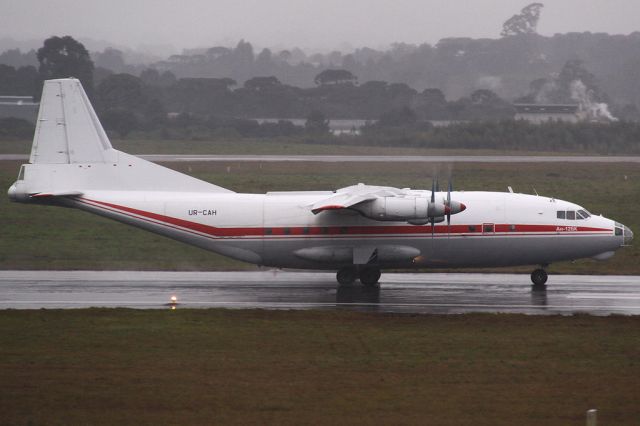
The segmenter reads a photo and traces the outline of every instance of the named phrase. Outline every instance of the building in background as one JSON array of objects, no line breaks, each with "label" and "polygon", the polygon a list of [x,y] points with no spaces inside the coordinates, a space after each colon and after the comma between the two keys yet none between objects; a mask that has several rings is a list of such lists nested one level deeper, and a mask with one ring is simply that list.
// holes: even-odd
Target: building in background
[{"label": "building in background", "polygon": [[538,124],[550,121],[558,121],[575,123],[581,120],[580,109],[578,104],[513,104],[514,108],[516,112],[515,119],[528,121],[532,123]]}]

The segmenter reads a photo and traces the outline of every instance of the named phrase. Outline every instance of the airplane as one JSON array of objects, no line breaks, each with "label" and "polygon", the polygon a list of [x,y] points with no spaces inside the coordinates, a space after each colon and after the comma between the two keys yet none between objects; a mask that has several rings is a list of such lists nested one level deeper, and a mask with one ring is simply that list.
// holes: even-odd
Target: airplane
[{"label": "airplane", "polygon": [[434,181],[430,191],[359,184],[332,191],[270,192],[263,194],[238,193],[141,159],[113,148],[79,80],[69,78],[45,81],[29,163],[21,166],[17,180],[7,192],[13,202],[77,208],[239,260],[267,267],[336,271],[339,285],[349,285],[358,280],[365,286],[376,286],[383,269],[487,267],[538,265],[531,275],[533,288],[544,289],[548,276],[545,267],[554,262],[583,258],[608,259],[619,248],[630,244],[634,234],[629,228],[611,219],[591,214],[581,206],[559,199],[509,192],[475,192],[453,191],[451,185],[443,192]]}]

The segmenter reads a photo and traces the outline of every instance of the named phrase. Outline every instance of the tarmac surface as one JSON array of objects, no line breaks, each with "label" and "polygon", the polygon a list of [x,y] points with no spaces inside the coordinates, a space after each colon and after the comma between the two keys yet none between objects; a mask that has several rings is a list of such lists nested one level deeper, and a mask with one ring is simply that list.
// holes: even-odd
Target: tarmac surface
[{"label": "tarmac surface", "polygon": [[[405,163],[409,162],[428,163],[454,163],[458,162],[467,163],[550,163],[640,163],[640,156],[508,156],[451,156],[385,155],[169,155],[153,154],[151,155],[138,155],[145,160],[156,162],[329,162],[333,163],[340,162],[396,162]],[[0,155],[0,160],[27,161],[30,156],[15,154]]]},{"label": "tarmac surface", "polygon": [[[366,288],[358,284],[348,287],[338,287],[333,273],[274,271],[251,272],[142,272],[120,271],[0,271],[0,309],[17,309],[111,307],[171,309],[223,307],[228,308],[293,309],[341,309],[374,312],[457,314],[471,312],[503,312],[533,314],[564,314],[586,313],[596,315],[620,314],[625,315],[640,315],[640,276],[591,276],[551,275],[545,291],[532,291],[529,276],[525,274],[401,273],[384,273],[379,288]],[[172,306],[171,299],[174,295],[178,302]]]}]

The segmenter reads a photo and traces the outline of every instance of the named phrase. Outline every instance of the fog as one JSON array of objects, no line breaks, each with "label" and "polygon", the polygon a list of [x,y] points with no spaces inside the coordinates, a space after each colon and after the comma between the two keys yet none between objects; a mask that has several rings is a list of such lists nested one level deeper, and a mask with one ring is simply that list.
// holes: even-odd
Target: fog
[{"label": "fog", "polygon": [[[113,0],[109,1],[75,0],[0,0],[0,38],[11,38],[15,40],[33,40],[36,46],[47,36],[68,34],[80,39],[100,40],[132,48],[172,48],[175,52],[185,48],[218,45],[234,45],[242,38],[260,47],[285,48],[297,46],[311,50],[347,49],[360,46],[383,47],[395,42],[418,43],[434,43],[446,37],[498,38],[504,21],[531,1],[495,0],[472,1],[464,0],[399,0],[392,2],[385,0],[209,0]],[[542,0],[545,6],[538,30],[541,35],[585,31],[627,34],[640,29],[637,17],[640,10],[640,2],[632,0]]]}]

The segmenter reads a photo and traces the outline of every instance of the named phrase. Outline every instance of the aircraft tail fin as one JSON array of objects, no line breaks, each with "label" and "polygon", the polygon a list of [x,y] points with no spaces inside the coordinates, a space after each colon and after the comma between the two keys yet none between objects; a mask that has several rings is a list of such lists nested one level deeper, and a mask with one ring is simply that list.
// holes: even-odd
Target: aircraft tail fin
[{"label": "aircraft tail fin", "polygon": [[113,162],[115,153],[107,136],[79,80],[72,78],[45,81],[40,106],[30,158],[30,164],[65,164]]},{"label": "aircraft tail fin", "polygon": [[45,81],[29,164],[22,165],[18,180],[9,191],[11,199],[24,201],[37,197],[69,196],[95,190],[136,191],[224,192],[233,192],[226,189],[114,149],[111,144],[79,80],[69,78]]}]

